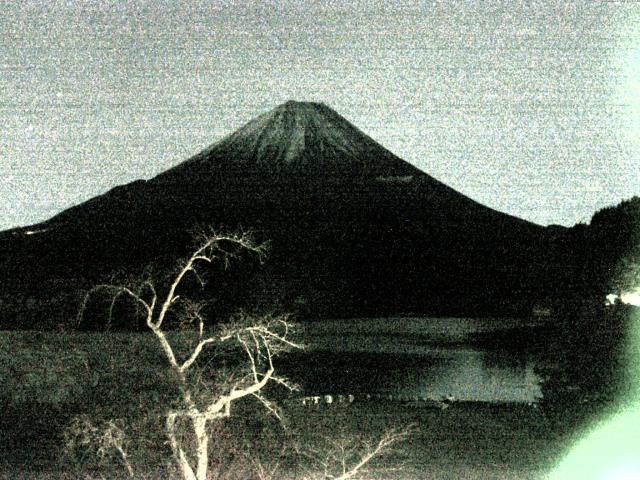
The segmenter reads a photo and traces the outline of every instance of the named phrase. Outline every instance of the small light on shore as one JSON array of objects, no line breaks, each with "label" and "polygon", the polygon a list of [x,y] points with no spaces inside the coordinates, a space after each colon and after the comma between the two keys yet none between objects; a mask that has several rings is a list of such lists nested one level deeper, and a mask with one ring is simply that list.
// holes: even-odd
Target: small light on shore
[{"label": "small light on shore", "polygon": [[631,305],[636,306],[640,306],[640,287],[630,291],[624,292],[620,295],[611,293],[606,296],[606,305],[613,305],[619,302],[623,304]]}]

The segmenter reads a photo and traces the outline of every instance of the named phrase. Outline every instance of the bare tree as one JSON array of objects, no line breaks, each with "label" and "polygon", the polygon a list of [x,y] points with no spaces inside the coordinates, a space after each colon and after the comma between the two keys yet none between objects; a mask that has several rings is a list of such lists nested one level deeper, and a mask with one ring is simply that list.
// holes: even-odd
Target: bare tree
[{"label": "bare tree", "polygon": [[[291,339],[291,324],[286,316],[271,316],[255,317],[240,315],[228,324],[220,326],[214,331],[206,327],[201,305],[181,298],[179,291],[188,276],[192,276],[204,286],[204,280],[200,270],[203,265],[219,261],[225,265],[241,251],[251,252],[262,259],[266,246],[256,244],[248,234],[223,235],[212,233],[200,238],[199,246],[180,266],[168,285],[161,289],[152,280],[143,280],[135,287],[104,284],[94,287],[86,296],[79,314],[81,320],[91,296],[101,291],[110,295],[109,319],[114,313],[117,302],[127,299],[138,307],[146,325],[161,348],[168,366],[178,381],[180,395],[177,406],[169,408],[165,415],[165,428],[171,450],[181,477],[185,480],[205,480],[209,469],[209,427],[211,423],[230,416],[235,402],[246,397],[254,397],[276,417],[280,415],[275,405],[261,393],[267,384],[275,382],[289,389],[294,387],[284,378],[276,375],[273,360],[278,353],[288,349],[302,347]],[[215,347],[222,348],[230,344],[238,346],[245,356],[245,367],[239,375],[230,375],[223,381],[218,381],[218,391],[202,393],[202,384],[194,373],[205,351]],[[177,304],[181,304],[181,323],[192,327],[196,339],[186,353],[182,352],[166,328],[168,313],[177,311]],[[189,429],[189,440],[181,433],[181,429]],[[119,455],[126,461],[124,450]],[[167,291],[160,295],[159,290]]]},{"label": "bare tree", "polygon": [[407,439],[414,431],[414,426],[411,425],[403,429],[387,429],[377,441],[361,440],[345,435],[338,435],[331,437],[324,437],[318,445],[313,447],[307,445],[299,448],[299,453],[311,462],[311,470],[303,477],[308,479],[337,480],[352,480],[363,478],[369,464],[373,459],[389,452],[394,445]]},{"label": "bare tree", "polygon": [[127,474],[133,478],[134,472],[126,450],[126,437],[122,427],[119,421],[109,420],[101,424],[96,424],[86,414],[75,417],[65,433],[65,453],[69,456],[74,455],[77,448],[82,447],[93,451],[97,458],[101,459],[105,459],[109,457],[117,456],[123,465]]}]

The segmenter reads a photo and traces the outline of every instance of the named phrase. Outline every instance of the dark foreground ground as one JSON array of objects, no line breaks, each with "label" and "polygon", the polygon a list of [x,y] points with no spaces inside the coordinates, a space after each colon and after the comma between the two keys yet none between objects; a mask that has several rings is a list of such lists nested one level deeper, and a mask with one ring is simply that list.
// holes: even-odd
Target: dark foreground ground
[{"label": "dark foreground ground", "polygon": [[[441,479],[445,480],[542,479],[554,467],[594,419],[604,415],[605,408],[573,388],[570,396],[552,395],[542,405],[470,403],[454,403],[443,409],[430,403],[405,404],[393,401],[356,399],[353,403],[303,406],[300,397],[282,400],[289,427],[286,433],[277,422],[257,420],[256,411],[264,412],[254,401],[238,406],[228,424],[213,434],[217,445],[243,451],[244,457],[226,458],[219,462],[225,472],[216,478],[233,480],[257,478],[245,460],[261,457],[267,463],[280,454],[282,445],[289,445],[281,467],[270,479],[321,478],[309,476],[310,463],[291,449],[290,445],[297,444],[301,449],[318,448],[339,444],[341,439],[374,441],[388,429],[415,425],[415,433],[391,453],[373,462],[364,478],[379,479]],[[164,397],[173,398],[171,391],[163,391],[163,358],[143,334],[49,334],[33,332],[4,332],[0,338],[0,479],[100,479],[125,478],[118,460],[102,466],[89,454],[71,459],[65,453],[63,432],[73,417],[81,412],[92,417],[130,419],[147,415],[148,407]],[[167,478],[168,473],[157,468],[169,455],[162,429],[146,434],[145,426],[127,429],[133,443],[144,445],[132,459],[146,479]],[[592,383],[595,370],[573,361]]]},{"label": "dark foreground ground", "polygon": [[333,415],[327,415],[329,409],[308,411],[305,422],[310,424],[306,431],[330,435],[344,425],[356,427],[373,437],[388,428],[400,428],[404,425],[416,425],[416,431],[404,444],[398,445],[395,451],[375,462],[371,478],[424,479],[541,479],[555,461],[560,447],[567,439],[563,429],[539,409],[526,406],[505,406],[466,403],[452,405],[445,409],[410,406],[372,404],[359,408],[355,404],[347,408],[335,407]]},{"label": "dark foreground ground", "polygon": [[[302,447],[334,444],[342,439],[376,440],[386,429],[415,425],[415,433],[388,454],[372,462],[364,478],[379,479],[543,479],[575,439],[579,428],[578,414],[569,407],[554,409],[522,405],[500,405],[455,403],[444,409],[423,404],[409,405],[399,403],[363,402],[304,407],[298,399],[285,402],[292,438]],[[58,411],[57,418],[43,417],[39,427],[33,418],[17,418],[4,412],[2,418],[2,434],[13,436],[13,441],[8,443],[6,435],[2,443],[0,478],[12,479],[125,478],[116,460],[112,467],[100,468],[68,463],[62,454],[61,439],[53,436],[43,437],[51,428],[51,421],[63,421],[66,413]],[[277,479],[309,478],[309,466],[301,456],[298,460],[283,466],[272,478]],[[248,472],[239,472],[243,464],[230,462],[222,478],[251,478]],[[166,472],[147,470],[142,478],[165,478]],[[21,421],[31,423],[31,429],[20,428]],[[256,438],[270,434],[256,431]],[[259,438],[264,446],[266,439]]]}]

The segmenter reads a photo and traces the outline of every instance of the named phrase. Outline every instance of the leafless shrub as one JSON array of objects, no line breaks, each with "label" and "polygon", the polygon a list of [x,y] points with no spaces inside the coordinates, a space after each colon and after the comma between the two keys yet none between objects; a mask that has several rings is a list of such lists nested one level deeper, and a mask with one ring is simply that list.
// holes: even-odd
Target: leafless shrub
[{"label": "leafless shrub", "polygon": [[406,440],[416,429],[412,426],[400,430],[389,429],[384,432],[381,437],[375,440],[355,438],[349,435],[339,434],[330,437],[326,436],[319,439],[315,445],[305,445],[298,447],[299,453],[310,461],[310,468],[303,478],[321,480],[354,480],[364,478],[368,471],[372,460],[389,453],[395,445]]},{"label": "leafless shrub", "polygon": [[80,455],[93,454],[101,461],[111,460],[115,456],[120,460],[129,476],[134,477],[134,471],[127,453],[127,440],[124,431],[124,422],[120,420],[110,420],[96,424],[86,415],[79,415],[74,418],[64,434],[64,450],[67,458],[76,457]]}]

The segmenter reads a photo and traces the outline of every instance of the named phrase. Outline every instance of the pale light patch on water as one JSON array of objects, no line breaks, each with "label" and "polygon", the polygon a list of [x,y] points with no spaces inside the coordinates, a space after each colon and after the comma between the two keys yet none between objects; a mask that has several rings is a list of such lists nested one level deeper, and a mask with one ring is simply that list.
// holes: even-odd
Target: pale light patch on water
[{"label": "pale light patch on water", "polygon": [[411,370],[405,378],[400,378],[397,393],[402,397],[425,397],[431,399],[453,398],[460,401],[477,401],[499,403],[532,403],[538,401],[542,396],[539,377],[534,371],[534,364],[530,362],[514,365],[502,359],[497,359],[486,352],[458,350],[450,354],[435,358],[428,372],[421,369]]},{"label": "pale light patch on water", "polygon": [[538,320],[513,319],[413,318],[400,318],[333,320],[304,326],[303,334],[306,344],[309,366],[318,375],[333,376],[335,389],[339,391],[349,388],[407,399],[439,399],[451,397],[461,401],[478,401],[500,403],[534,403],[542,397],[540,377],[535,373],[536,361],[526,352],[512,351],[505,353],[490,351],[466,343],[474,334],[540,324]]}]

